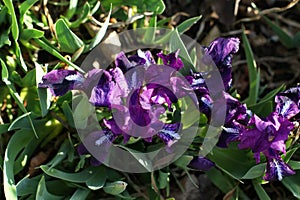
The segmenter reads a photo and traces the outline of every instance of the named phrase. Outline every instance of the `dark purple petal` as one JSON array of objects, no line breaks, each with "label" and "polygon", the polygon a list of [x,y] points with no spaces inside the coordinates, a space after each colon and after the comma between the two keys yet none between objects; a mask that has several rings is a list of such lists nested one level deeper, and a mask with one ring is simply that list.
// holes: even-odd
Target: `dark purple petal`
[{"label": "dark purple petal", "polygon": [[212,42],[208,47],[204,49],[205,53],[203,60],[204,63],[210,64],[210,58],[212,59],[219,70],[224,83],[225,89],[228,90],[231,86],[232,79],[231,74],[231,68],[232,54],[236,54],[239,49],[239,44],[240,42],[238,38],[218,38]]},{"label": "dark purple petal", "polygon": [[130,116],[134,123],[135,123],[141,126],[146,126],[150,124],[151,120],[150,115],[150,111],[143,108],[140,103],[140,99],[139,90],[136,90],[132,93],[129,104],[129,108]]},{"label": "dark purple petal", "polygon": [[111,94],[115,85],[116,84],[112,81],[112,77],[110,73],[106,71],[103,70],[103,71],[97,85],[92,89],[90,99],[89,98],[90,103],[96,106],[99,106],[110,107],[111,103]]},{"label": "dark purple petal", "polygon": [[180,129],[181,124],[179,123],[174,123],[172,124],[165,124],[161,130],[157,132],[158,137],[162,139],[167,146],[168,147],[169,147],[180,139],[180,135],[178,133]]},{"label": "dark purple petal", "polygon": [[194,157],[190,163],[189,164],[190,167],[196,169],[204,171],[207,171],[211,169],[211,168],[215,166],[215,163],[204,157],[198,156],[199,157]]},{"label": "dark purple petal", "polygon": [[279,151],[285,153],[285,142],[288,138],[290,131],[294,128],[294,124],[288,121],[288,119],[281,117],[277,113],[273,112],[268,117],[263,120],[258,117],[254,115],[251,120],[250,125],[254,125],[254,127],[250,129],[247,129],[241,132],[240,137],[240,141],[239,148],[243,149],[246,148],[251,148],[254,153],[264,152],[263,153],[273,150]]},{"label": "dark purple petal", "polygon": [[277,113],[289,119],[299,114],[300,112],[300,86],[296,86],[298,87],[291,88],[284,92],[280,93],[275,96],[275,102],[276,106],[275,109]]},{"label": "dark purple petal", "polygon": [[120,52],[117,56],[115,62],[116,67],[117,67],[121,68],[123,72],[125,72],[131,68],[138,66],[148,66],[151,64],[155,64],[155,63],[154,59],[153,59],[150,51],[142,52],[144,51],[138,50],[137,53],[138,53],[137,55],[133,55],[127,58],[127,57],[124,52]]},{"label": "dark purple petal", "polygon": [[84,155],[89,153],[87,149],[86,148],[83,143],[82,143],[78,145],[77,150],[78,154],[80,155]]},{"label": "dark purple petal", "polygon": [[69,70],[59,69],[57,70],[53,70],[45,75],[43,76],[41,81],[38,85],[38,87],[43,88],[50,88],[52,94],[56,96],[61,96],[68,92],[69,91],[76,88],[80,88],[84,81],[84,77],[81,74],[74,70]]},{"label": "dark purple petal", "polygon": [[179,54],[179,50],[175,51],[177,52],[173,52],[169,54],[164,54],[161,52],[157,54],[158,57],[162,59],[164,64],[173,68],[178,71],[179,70],[183,67],[184,67],[184,65],[182,61],[178,56]]},{"label": "dark purple petal", "polygon": [[246,128],[238,123],[231,123],[233,124],[228,124],[225,126],[221,128],[223,129],[222,131],[218,141],[217,146],[223,148],[227,148],[230,142],[239,141],[239,136],[241,132]]},{"label": "dark purple petal", "polygon": [[115,64],[117,68],[118,67],[122,69],[124,71],[126,71],[134,65],[129,61],[129,59],[127,57],[124,52],[120,52],[117,56],[115,60]]},{"label": "dark purple petal", "polygon": [[205,53],[211,56],[212,59],[218,67],[221,66],[226,62],[227,63],[232,61],[230,60],[226,60],[229,58],[226,58],[232,54],[237,53],[239,49],[239,45],[240,41],[238,38],[217,38],[206,48],[205,49]]},{"label": "dark purple petal", "polygon": [[287,164],[283,161],[281,157],[277,154],[275,158],[268,158],[267,156],[267,162],[266,173],[264,177],[263,176],[264,180],[269,181],[277,180],[281,181],[283,177],[293,175],[295,174],[295,171]]},{"label": "dark purple petal", "polygon": [[146,92],[151,91],[150,100],[150,104],[153,105],[157,104],[158,105],[162,105],[166,103],[167,104],[169,109],[171,109],[171,107],[172,103],[176,103],[178,100],[174,93],[168,88],[154,83],[155,84],[149,84],[146,86],[147,88]]}]

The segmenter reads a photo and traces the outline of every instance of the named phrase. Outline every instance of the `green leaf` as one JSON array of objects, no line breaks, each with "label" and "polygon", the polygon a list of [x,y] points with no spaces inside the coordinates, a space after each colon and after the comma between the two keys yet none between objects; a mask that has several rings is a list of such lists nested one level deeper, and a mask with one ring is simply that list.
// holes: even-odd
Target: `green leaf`
[{"label": "green leaf", "polygon": [[300,31],[298,31],[295,35],[293,39],[293,43],[295,47],[298,47],[300,44]]},{"label": "green leaf", "polygon": [[61,161],[67,157],[67,153],[71,150],[73,150],[71,146],[69,141],[66,139],[60,147],[56,155],[55,156],[47,165],[51,167],[48,169],[50,169],[58,165]]},{"label": "green leaf", "polygon": [[[39,102],[41,110],[41,116],[44,117],[46,116],[50,107],[51,103],[51,98],[52,96],[49,90],[42,88],[38,88],[37,91],[38,96],[39,100]],[[36,63],[35,66],[36,68],[35,73],[36,71],[35,77],[36,81],[36,85],[38,85],[42,78],[45,73],[43,69],[42,70],[42,66]]]},{"label": "green leaf", "polygon": [[272,29],[278,36],[282,44],[288,48],[290,48],[294,47],[293,38],[289,35],[280,27],[276,24],[274,23],[266,17],[264,15],[263,18]]},{"label": "green leaf", "polygon": [[300,161],[296,161],[290,160],[288,163],[292,169],[297,170],[299,170],[300,168]]},{"label": "green leaf", "polygon": [[222,149],[217,147],[216,146],[208,156],[208,158],[214,162],[220,169],[229,175],[233,178],[238,180],[242,178],[248,171],[251,167],[255,165],[255,162],[253,158],[248,155],[247,156],[247,151],[242,150],[238,149],[233,149],[233,147],[228,148],[226,149]]},{"label": "green leaf", "polygon": [[206,172],[206,173],[213,184],[217,186],[223,193],[227,193],[233,189],[235,185],[234,181],[227,176],[223,174],[218,170],[215,168],[213,168]]},{"label": "green leaf", "polygon": [[73,63],[71,62],[63,56],[54,48],[48,44],[47,43],[45,40],[47,40],[43,37],[40,39],[34,38],[35,42],[39,45],[45,50],[62,61],[68,64],[77,70],[82,73],[84,73],[86,72],[79,67]]},{"label": "green leaf", "polygon": [[0,155],[0,168],[3,172],[3,165],[4,161],[2,155]]},{"label": "green leaf", "polygon": [[102,40],[105,35],[106,31],[108,27],[109,22],[112,9],[112,7],[111,5],[109,12],[109,13],[104,23],[103,24],[103,25],[96,35],[93,39],[89,45],[88,50],[89,51],[91,50],[99,44]]},{"label": "green leaf", "polygon": [[63,19],[59,19],[55,24],[55,29],[58,42],[59,45],[62,52],[70,53],[74,53],[77,50],[84,45],[83,41],[75,34],[71,31]]},{"label": "green leaf", "polygon": [[259,116],[264,117],[268,116],[273,110],[273,104],[276,93],[277,94],[285,89],[285,87],[286,86],[282,85],[280,87],[273,90],[266,95],[257,103],[253,105],[250,105],[249,108],[251,110],[256,114]]},{"label": "green leaf", "polygon": [[18,155],[25,146],[27,146],[33,135],[32,135],[31,131],[24,130],[20,130],[16,132],[15,132],[11,138],[10,139],[7,148],[6,148],[4,161],[3,170],[4,178],[3,176],[4,190],[6,198],[7,199],[12,200],[17,199],[17,195],[15,182],[14,175],[14,167],[15,159],[16,161]]},{"label": "green leaf", "polygon": [[20,24],[23,24],[24,20],[24,16],[27,11],[39,0],[27,0],[25,1],[21,4],[19,8],[20,14]]},{"label": "green leaf", "polygon": [[41,178],[41,175],[40,175],[33,177],[30,178],[29,175],[27,175],[17,183],[16,187],[18,196],[23,196],[31,194],[35,194],[37,189],[37,187]]},{"label": "green leaf", "polygon": [[184,75],[186,75],[190,73],[190,70],[195,71],[195,69],[193,65],[192,66],[193,62],[185,46],[185,45],[180,37],[179,33],[177,29],[175,29],[175,30],[171,32],[171,35],[169,41],[169,48],[171,52],[176,51],[179,49],[180,50],[179,55],[181,57],[185,67],[180,70],[180,74],[181,73]]},{"label": "green leaf", "polygon": [[177,26],[177,31],[178,29],[179,34],[182,34],[188,30],[189,30],[189,28],[199,21],[202,17],[203,16],[199,16],[191,18],[190,18],[186,20]]},{"label": "green leaf", "polygon": [[85,189],[78,188],[71,197],[70,200],[81,200],[86,199],[90,192],[89,190]]},{"label": "green leaf", "polygon": [[103,187],[104,192],[108,193],[109,194],[116,195],[121,193],[126,189],[127,185],[127,183],[122,181],[114,181],[116,182],[108,183]]},{"label": "green leaf", "polygon": [[286,154],[283,159],[284,159],[285,162],[287,162],[291,159],[295,152],[299,149],[300,145],[295,145],[294,148],[289,149],[286,153]]},{"label": "green leaf", "polygon": [[27,67],[22,55],[21,49],[18,42],[16,42],[15,45],[15,53],[19,63],[20,63],[21,66],[24,72],[27,72]]},{"label": "green leaf", "polygon": [[144,40],[145,44],[147,44],[151,43],[155,40],[155,36],[157,24],[157,16],[155,15],[151,17],[149,23],[149,27],[152,27],[150,28],[146,28],[145,31],[146,31],[144,35]]},{"label": "green leaf", "polygon": [[44,36],[44,32],[37,29],[33,29],[35,28],[31,29],[28,29],[22,30],[20,37],[21,40],[23,40],[27,41],[33,38],[40,38]]},{"label": "green leaf", "polygon": [[164,172],[160,170],[159,170],[158,185],[159,189],[163,189],[166,188],[169,182],[169,173]]},{"label": "green leaf", "polygon": [[0,135],[4,133],[8,132],[8,127],[9,129],[10,124],[0,124]]},{"label": "green leaf", "polygon": [[77,20],[73,22],[67,22],[69,23],[69,27],[72,28],[76,28],[78,27],[83,23],[88,20],[90,15],[91,15],[90,10],[90,6],[88,2],[86,2],[83,7],[80,13],[81,13]]},{"label": "green leaf", "polygon": [[106,181],[107,177],[106,172],[106,168],[102,166],[98,167],[98,169],[92,177],[86,181],[86,185],[92,190],[97,190],[103,187]]},{"label": "green leaf", "polygon": [[12,0],[3,0],[4,3],[8,9],[9,14],[11,15],[12,21],[11,27],[12,31],[12,35],[14,40],[17,41],[19,36],[19,30],[18,23],[15,12]]},{"label": "green leaf", "polygon": [[89,101],[88,97],[84,94],[82,97],[81,101],[79,102],[74,111],[73,116],[76,127],[82,129],[86,128],[89,118],[95,112],[95,108],[93,107]]},{"label": "green leaf", "polygon": [[0,48],[4,46],[5,45],[6,45],[10,46],[11,44],[11,42],[9,38],[10,29],[6,29],[8,30],[3,30],[3,31],[0,36]]},{"label": "green leaf", "polygon": [[62,105],[62,109],[65,116],[68,122],[68,123],[70,126],[75,128],[75,126],[74,122],[72,109],[70,107],[68,102],[66,101],[64,101]]},{"label": "green leaf", "polygon": [[8,131],[10,131],[15,129],[17,128],[15,127],[20,128],[15,125],[17,124],[19,124],[17,123],[25,118],[27,123],[28,122],[29,122],[28,118],[26,118],[31,116],[28,116],[32,113],[27,113],[29,112],[25,113],[22,115],[21,115],[12,122],[8,129]]},{"label": "green leaf", "polygon": [[183,129],[184,130],[190,127],[194,124],[199,121],[200,114],[199,109],[197,109],[195,105],[191,99],[190,98],[186,98],[184,99],[187,106],[187,109],[182,111],[181,122],[183,126],[182,130]]},{"label": "green leaf", "polygon": [[25,77],[21,79],[21,83],[22,85],[20,86],[25,87],[29,87],[36,86],[36,69],[34,69],[30,71],[25,75]]},{"label": "green leaf", "polygon": [[[2,59],[0,59],[0,60],[2,67],[2,79],[5,84],[6,84],[9,89],[11,95],[15,100],[20,109],[26,114],[28,113],[19,94],[17,93],[15,88],[8,79],[9,74],[6,65]],[[29,123],[32,129],[37,138],[37,134],[32,122],[32,120],[29,115],[30,113],[26,116],[28,116]]]},{"label": "green leaf", "polygon": [[156,14],[162,14],[165,9],[165,5],[163,1],[164,0],[143,0],[143,3],[139,5],[143,5],[143,7],[147,7],[145,9],[145,11],[151,11],[155,13]]},{"label": "green leaf", "polygon": [[300,186],[299,182],[300,178],[300,173],[298,170],[295,175],[291,176],[290,176],[283,178],[282,182],[285,187],[292,192],[295,197],[299,199],[300,197]]},{"label": "green leaf", "polygon": [[248,106],[252,105],[256,103],[258,98],[260,81],[260,72],[256,64],[252,50],[252,49],[248,40],[246,36],[244,26],[243,28],[242,39],[243,41],[246,57],[248,67],[249,77],[249,96],[245,101]]},{"label": "green leaf", "polygon": [[42,176],[38,185],[36,195],[36,200],[47,200],[49,199],[54,200],[63,199],[63,197],[61,196],[54,195],[48,192],[47,187],[46,189],[46,184],[44,176]]},{"label": "green leaf", "polygon": [[60,179],[71,182],[78,183],[84,183],[94,176],[97,171],[97,168],[95,167],[90,167],[80,172],[76,173],[70,173],[64,172],[60,170],[48,167],[47,165],[43,165],[39,167],[48,175]]},{"label": "green leaf", "polygon": [[262,177],[264,173],[266,167],[266,163],[263,163],[256,165],[249,169],[246,174],[241,178],[243,179],[254,179],[260,177]]},{"label": "green leaf", "polygon": [[190,163],[193,158],[193,156],[188,155],[184,155],[182,156],[173,163],[174,164],[179,167],[185,169],[186,169],[188,164]]},{"label": "green leaf", "polygon": [[102,6],[106,9],[108,9],[109,8],[111,4],[115,7],[124,5],[133,6],[137,6],[139,12],[142,13],[147,11],[152,12],[154,12],[154,14],[162,14],[165,9],[165,5],[163,1],[164,0],[103,0],[102,2],[101,0]]},{"label": "green leaf", "polygon": [[260,200],[271,200],[271,199],[261,185],[258,181],[254,180],[252,181],[253,183],[253,185],[256,192]]},{"label": "green leaf", "polygon": [[73,16],[75,14],[78,2],[78,0],[70,0],[69,3],[69,7],[66,14],[65,15],[67,19],[71,19]]}]

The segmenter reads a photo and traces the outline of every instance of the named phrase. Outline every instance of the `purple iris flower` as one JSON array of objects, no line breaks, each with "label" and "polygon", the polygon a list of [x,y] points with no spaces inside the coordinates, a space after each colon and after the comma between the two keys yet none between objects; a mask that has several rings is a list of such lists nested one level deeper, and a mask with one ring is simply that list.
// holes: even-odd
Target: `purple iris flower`
[{"label": "purple iris flower", "polygon": [[175,51],[177,52],[173,52],[169,54],[164,54],[161,52],[156,55],[163,60],[164,65],[165,65],[169,66],[173,68],[177,71],[179,71],[182,67],[183,69],[184,65],[182,61],[178,56],[179,54],[179,50]]},{"label": "purple iris flower", "polygon": [[55,96],[61,96],[68,92],[69,91],[76,88],[80,88],[83,83],[85,79],[84,78],[81,74],[74,70],[69,70],[60,69],[56,70],[53,70],[45,75],[43,76],[41,81],[38,85],[38,87],[43,88],[50,88],[51,93]]},{"label": "purple iris flower", "polygon": [[[250,112],[247,108],[245,104],[241,104],[238,100],[234,98],[230,95],[228,93],[224,92],[223,94],[225,98],[226,102],[227,109],[226,110],[226,115],[225,122],[222,128],[223,129],[220,136],[217,146],[221,147],[226,148],[230,142],[237,141],[239,140],[239,136],[241,132],[245,130],[249,121],[250,117]],[[218,102],[215,102],[214,105],[218,108]]]},{"label": "purple iris flower", "polygon": [[298,87],[291,88],[287,90],[284,92],[280,93],[275,96],[275,105],[276,103],[275,111],[279,114],[286,118],[290,119],[294,117],[299,120],[300,118],[299,114],[300,112],[300,86],[296,86]]},{"label": "purple iris flower", "polygon": [[194,91],[197,97],[198,102],[199,104],[199,108],[200,112],[204,113],[209,120],[211,116],[212,105],[213,107],[213,101],[211,97],[207,87],[205,81],[203,77],[203,73],[198,72],[198,73],[191,72],[191,75],[185,77],[188,82],[189,82],[191,87]]},{"label": "purple iris flower", "polygon": [[203,171],[207,171],[211,169],[211,168],[215,166],[215,163],[204,157],[198,156],[196,157],[194,157],[189,164],[189,167]]},{"label": "purple iris flower", "polygon": [[249,124],[254,128],[243,130],[240,135],[240,139],[239,148],[243,149],[248,148],[252,149],[257,163],[260,161],[260,152],[263,152],[265,155],[271,150],[277,151],[285,153],[285,140],[287,140],[290,132],[294,127],[294,124],[287,119],[281,116],[274,112],[265,119],[263,120],[258,117],[259,116],[253,115]]},{"label": "purple iris flower", "polygon": [[179,132],[181,125],[181,124],[177,122],[178,123],[168,124],[164,124],[163,128],[157,133],[158,137],[162,139],[168,147],[170,147],[181,138],[178,132]]},{"label": "purple iris flower", "polygon": [[231,75],[232,69],[231,63],[232,61],[232,54],[236,54],[239,49],[239,45],[240,41],[238,38],[218,38],[212,42],[209,46],[204,49],[205,53],[203,59],[204,63],[209,63],[209,59],[206,57],[208,56],[212,59],[219,70],[226,90],[227,90],[231,87],[232,79],[232,73]]},{"label": "purple iris flower", "polygon": [[117,56],[115,62],[116,67],[122,68],[120,69],[124,72],[125,72],[134,67],[139,66],[148,66],[151,64],[155,64],[155,62],[152,56],[150,51],[142,52],[144,51],[138,50],[137,55],[134,55],[127,57],[124,52],[120,52]]},{"label": "purple iris flower", "polygon": [[284,162],[278,152],[274,151],[271,151],[267,154],[270,154],[267,157],[267,164],[265,176],[262,178],[267,181],[277,180],[281,181],[283,177],[293,175],[295,174],[295,172],[289,165]]},{"label": "purple iris flower", "polygon": [[92,89],[91,94],[89,99],[90,103],[96,106],[110,107],[111,101],[111,94],[115,85],[115,82],[113,82],[113,78],[109,72],[104,70],[100,70],[102,71],[101,77],[97,84],[98,85],[92,85]]}]

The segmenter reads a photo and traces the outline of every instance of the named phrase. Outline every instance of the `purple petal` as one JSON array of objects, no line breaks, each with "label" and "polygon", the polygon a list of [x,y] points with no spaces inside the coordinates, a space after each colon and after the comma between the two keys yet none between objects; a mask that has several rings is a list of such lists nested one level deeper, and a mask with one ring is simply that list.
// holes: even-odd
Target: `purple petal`
[{"label": "purple petal", "polygon": [[111,102],[110,101],[112,91],[115,84],[112,80],[112,77],[109,72],[103,70],[102,75],[97,85],[92,89],[90,99],[89,98],[90,103],[96,106],[99,106],[110,107]]},{"label": "purple petal", "polygon": [[276,108],[275,109],[277,113],[289,119],[299,114],[300,112],[300,86],[296,86],[298,87],[291,88],[288,90],[284,92],[277,94],[275,97]]},{"label": "purple petal", "polygon": [[204,157],[198,156],[199,157],[194,157],[190,163],[189,164],[190,167],[196,169],[204,171],[207,171],[211,169],[211,168],[215,166],[215,163]]},{"label": "purple petal", "polygon": [[222,131],[218,141],[217,146],[223,148],[227,148],[230,142],[237,141],[239,140],[239,136],[242,131],[246,129],[241,125],[237,123],[233,123],[229,125],[223,127],[223,131]]},{"label": "purple petal", "polygon": [[254,115],[251,120],[250,125],[254,125],[254,127],[250,129],[247,129],[241,132],[240,137],[240,141],[239,148],[243,149],[244,148],[251,148],[254,153],[264,152],[262,153],[266,154],[269,150],[274,150],[278,151],[285,153],[285,142],[288,138],[290,131],[294,128],[294,124],[288,121],[288,119],[281,117],[277,113],[273,112],[266,118],[262,120],[258,116]]},{"label": "purple petal", "polygon": [[124,52],[120,52],[117,56],[115,62],[116,67],[118,67],[120,68],[125,72],[131,68],[142,65],[143,66],[148,66],[151,64],[155,64],[155,63],[154,59],[153,59],[150,51],[142,52],[144,51],[138,50],[138,54],[137,55],[133,55],[127,58],[127,57]]},{"label": "purple petal", "polygon": [[78,154],[80,155],[84,155],[89,153],[87,149],[86,148],[83,143],[82,143],[78,145],[77,150]]},{"label": "purple petal", "polygon": [[50,88],[52,94],[56,96],[61,96],[68,92],[69,91],[76,88],[80,88],[83,83],[84,79],[84,78],[81,74],[74,70],[69,70],[60,69],[56,70],[53,70],[45,75],[43,76],[41,81],[38,85],[38,87],[43,88]]},{"label": "purple petal", "polygon": [[157,54],[158,57],[162,59],[164,64],[173,68],[178,71],[179,70],[183,67],[184,67],[184,65],[182,61],[178,56],[179,54],[179,50],[175,51],[177,52],[173,52],[169,54],[164,54],[161,52]]},{"label": "purple petal", "polygon": [[211,56],[212,59],[218,67],[224,64],[224,62],[231,62],[231,60],[226,60],[226,58],[232,54],[237,53],[239,49],[239,45],[240,41],[238,38],[217,38],[208,46],[210,47],[205,48],[205,53]]},{"label": "purple petal", "polygon": [[263,176],[264,180],[268,181],[277,180],[281,181],[284,178],[282,177],[293,175],[295,174],[295,172],[289,165],[285,163],[279,155],[275,157],[277,158],[267,158],[267,162],[266,173],[264,177]]},{"label": "purple petal", "polygon": [[226,90],[228,90],[231,86],[232,79],[231,74],[231,68],[232,54],[236,54],[239,49],[239,44],[240,42],[238,38],[218,38],[212,42],[208,47],[204,49],[205,53],[203,60],[204,63],[210,64],[210,58],[212,59],[218,68],[221,74],[224,84]]},{"label": "purple petal", "polygon": [[159,138],[160,138],[166,143],[167,147],[169,147],[173,144],[178,140],[180,139],[180,135],[178,134],[181,124],[179,123],[175,123],[171,124],[165,124],[162,129],[157,134]]}]

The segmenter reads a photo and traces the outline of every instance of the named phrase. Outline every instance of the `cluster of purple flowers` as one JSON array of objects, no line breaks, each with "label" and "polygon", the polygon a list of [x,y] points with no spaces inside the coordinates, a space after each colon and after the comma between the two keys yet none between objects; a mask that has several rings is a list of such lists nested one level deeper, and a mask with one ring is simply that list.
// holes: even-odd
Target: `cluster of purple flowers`
[{"label": "cluster of purple flowers", "polygon": [[[179,122],[167,123],[161,121],[160,117],[167,109],[172,111],[172,104],[176,103],[180,97],[187,95],[192,91],[197,95],[200,111],[210,119],[213,106],[218,108],[218,101],[212,99],[204,79],[207,72],[193,72],[185,78],[186,82],[174,75],[178,71],[184,67],[182,60],[178,57],[178,51],[168,54],[158,53],[157,56],[162,59],[164,65],[156,64],[150,52],[138,50],[137,55],[128,57],[122,52],[117,56],[114,67],[107,69],[94,69],[88,72],[86,77],[75,71],[60,69],[51,71],[43,77],[39,87],[50,88],[53,95],[60,96],[73,89],[80,89],[85,91],[89,97],[89,102],[94,106],[107,108],[122,113],[122,118],[115,117],[103,120],[105,138],[97,141],[101,143],[107,140],[111,142],[119,136],[123,136],[125,143],[132,136],[138,136],[150,142],[153,136],[157,136],[169,147],[180,139],[181,124]],[[250,148],[253,152],[257,163],[260,162],[260,153],[264,154],[267,160],[265,180],[281,180],[283,176],[291,175],[295,173],[281,158],[280,152],[285,153],[285,142],[288,138],[289,133],[294,129],[294,123],[300,119],[300,87],[293,88],[278,94],[275,99],[276,106],[274,111],[267,117],[263,119],[254,114],[243,104],[228,93],[232,83],[232,55],[239,50],[239,38],[218,38],[208,46],[204,48],[204,64],[206,55],[213,60],[221,75],[225,89],[223,96],[226,101],[226,117],[218,143],[218,147],[227,147],[230,142],[235,141],[239,142],[238,148],[243,149]],[[190,166],[203,170],[207,170],[215,164],[204,157],[196,157],[191,161]],[[80,154],[88,153],[83,145],[78,148]],[[128,105],[122,105],[125,98]],[[135,134],[140,131],[144,134]]]}]

